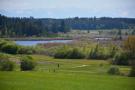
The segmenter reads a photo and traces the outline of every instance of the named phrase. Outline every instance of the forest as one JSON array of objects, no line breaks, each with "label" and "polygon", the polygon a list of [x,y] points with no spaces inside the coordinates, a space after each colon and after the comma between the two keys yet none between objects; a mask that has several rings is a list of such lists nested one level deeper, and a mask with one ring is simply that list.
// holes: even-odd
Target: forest
[{"label": "forest", "polygon": [[8,17],[0,14],[0,37],[27,37],[34,36],[39,37],[43,36],[48,37],[51,35],[55,36],[58,33],[65,33],[70,31],[71,30],[95,30],[108,29],[106,30],[115,29],[130,29],[134,28],[135,24],[135,18],[118,18],[104,17],[98,18],[94,17],[88,18],[81,18],[77,17],[71,18],[60,19],[48,18],[44,18],[24,17]]}]

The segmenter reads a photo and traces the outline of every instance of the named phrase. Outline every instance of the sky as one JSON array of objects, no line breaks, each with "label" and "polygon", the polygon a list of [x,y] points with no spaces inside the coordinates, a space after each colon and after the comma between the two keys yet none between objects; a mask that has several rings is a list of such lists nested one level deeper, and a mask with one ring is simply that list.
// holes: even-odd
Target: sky
[{"label": "sky", "polygon": [[122,17],[135,18],[135,0],[0,0],[0,14],[12,17],[28,17],[32,16],[36,18],[62,18],[79,17],[95,17],[93,16],[100,17]]}]

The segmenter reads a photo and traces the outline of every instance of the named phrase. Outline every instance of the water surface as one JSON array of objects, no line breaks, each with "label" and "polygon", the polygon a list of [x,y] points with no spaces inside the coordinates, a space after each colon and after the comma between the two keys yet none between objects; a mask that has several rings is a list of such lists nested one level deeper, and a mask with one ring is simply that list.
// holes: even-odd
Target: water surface
[{"label": "water surface", "polygon": [[43,41],[39,41],[41,40],[37,41],[16,41],[15,40],[16,44],[26,46],[31,46],[36,45],[42,43],[40,44],[45,43],[68,43],[72,41],[73,40],[51,40],[45,41],[47,40]]}]

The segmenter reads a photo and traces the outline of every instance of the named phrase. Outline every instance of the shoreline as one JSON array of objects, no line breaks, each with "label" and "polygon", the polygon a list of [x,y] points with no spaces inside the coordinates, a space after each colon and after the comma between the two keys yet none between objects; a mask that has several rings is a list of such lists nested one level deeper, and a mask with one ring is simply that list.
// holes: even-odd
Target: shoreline
[{"label": "shoreline", "polygon": [[28,38],[24,37],[26,38],[0,38],[1,39],[11,40],[16,41],[45,41],[58,40],[74,40],[71,38]]}]

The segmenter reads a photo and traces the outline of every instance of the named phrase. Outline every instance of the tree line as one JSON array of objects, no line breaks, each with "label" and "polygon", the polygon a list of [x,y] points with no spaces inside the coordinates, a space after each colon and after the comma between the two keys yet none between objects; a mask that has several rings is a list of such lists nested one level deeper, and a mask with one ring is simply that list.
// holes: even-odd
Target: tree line
[{"label": "tree line", "polygon": [[43,19],[34,19],[33,17],[27,18],[21,18],[15,17],[17,18],[12,17],[8,17],[0,15],[0,37],[22,37],[37,36],[44,36],[49,37],[51,35],[55,35],[59,32],[64,33],[68,32],[71,29],[66,25],[64,20],[61,20],[59,23],[55,22],[51,22],[46,24],[46,22],[43,22]]},{"label": "tree line", "polygon": [[49,37],[51,35],[57,35],[57,33],[64,33],[68,32],[72,29],[86,30],[101,29],[125,29],[134,28],[135,24],[135,18],[116,18],[104,17],[98,18],[94,17],[88,18],[81,18],[77,17],[73,18],[57,19],[47,18],[36,18],[30,17],[28,18],[24,17],[23,18],[17,17],[7,17],[3,15],[0,14],[0,36],[3,37],[20,37],[37,36],[44,36]]}]

